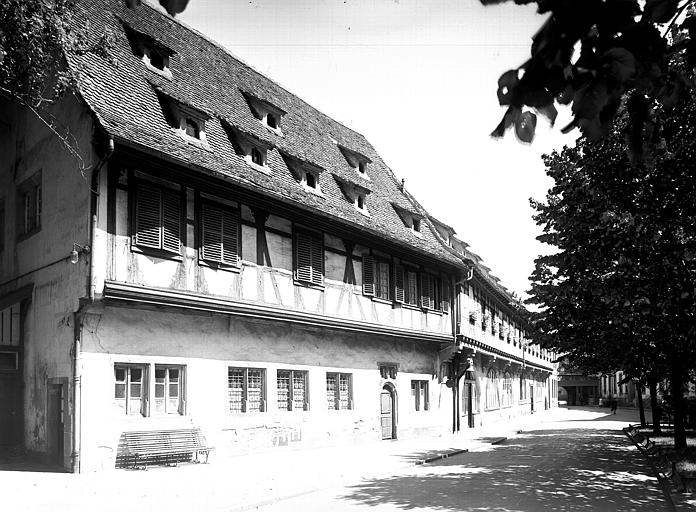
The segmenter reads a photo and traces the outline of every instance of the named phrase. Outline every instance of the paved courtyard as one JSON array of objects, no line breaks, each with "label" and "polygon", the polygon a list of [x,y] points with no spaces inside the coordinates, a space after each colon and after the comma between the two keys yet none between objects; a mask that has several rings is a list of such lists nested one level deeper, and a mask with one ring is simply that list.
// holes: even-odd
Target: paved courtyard
[{"label": "paved courtyard", "polygon": [[[156,468],[145,471],[114,470],[96,474],[77,475],[13,470],[0,467],[0,485],[9,510],[50,511],[122,511],[124,507],[147,511],[193,510],[231,512],[246,510],[285,511],[353,511],[368,510],[391,511],[549,511],[671,511],[647,463],[619,429],[638,418],[634,410],[619,410],[619,415],[609,415],[607,409],[574,408],[544,412],[489,428],[466,430],[461,434],[432,438],[310,450],[285,449],[229,459],[213,458],[212,464]],[[453,456],[424,465],[415,465],[416,461],[448,453]],[[492,445],[499,437],[508,437],[506,442]],[[454,455],[465,448],[468,452]]]}]

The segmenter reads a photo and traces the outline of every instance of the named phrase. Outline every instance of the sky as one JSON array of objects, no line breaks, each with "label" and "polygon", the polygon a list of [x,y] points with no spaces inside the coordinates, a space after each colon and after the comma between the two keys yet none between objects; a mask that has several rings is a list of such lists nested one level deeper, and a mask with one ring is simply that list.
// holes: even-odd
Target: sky
[{"label": "sky", "polygon": [[486,7],[476,0],[193,0],[178,19],[227,48],[230,52],[331,117],[364,135],[406,187],[432,216],[454,228],[459,238],[464,239],[508,289],[524,297],[537,255],[550,251],[535,239],[541,230],[533,222],[529,198],[543,200],[552,182],[545,174],[541,155],[574,143],[575,135],[562,135],[558,129],[569,121],[569,112],[561,113],[554,129],[540,116],[535,141],[530,145],[520,144],[511,132],[501,141],[488,136],[505,112],[497,103],[497,79],[504,71],[519,66],[528,58],[531,38],[545,19],[534,12],[533,4],[523,7],[508,3]]}]

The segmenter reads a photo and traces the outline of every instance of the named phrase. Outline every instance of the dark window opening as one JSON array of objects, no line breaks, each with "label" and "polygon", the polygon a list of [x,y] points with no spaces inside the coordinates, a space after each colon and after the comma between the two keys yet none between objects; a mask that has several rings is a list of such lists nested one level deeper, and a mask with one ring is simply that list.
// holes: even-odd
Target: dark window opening
[{"label": "dark window opening", "polygon": [[365,207],[365,200],[363,195],[358,195],[357,198],[357,207],[360,209],[364,209]]},{"label": "dark window opening", "polygon": [[251,159],[253,163],[262,166],[264,165],[263,156],[262,152],[258,149],[254,147],[254,148],[251,149]]},{"label": "dark window opening", "polygon": [[266,118],[266,122],[269,127],[274,128],[274,129],[278,127],[278,123],[275,115],[270,113],[268,113]]},{"label": "dark window opening", "polygon": [[196,138],[200,138],[200,130],[199,126],[197,122],[190,118],[186,118],[185,123],[185,132],[188,136]]},{"label": "dark window opening", "polygon": [[361,174],[365,174],[366,172],[367,164],[364,162],[359,162],[358,166],[358,170]]},{"label": "dark window opening", "polygon": [[307,171],[306,176],[306,183],[308,187],[312,188],[316,188],[316,179],[315,175]]},{"label": "dark window opening", "polygon": [[421,230],[421,223],[420,219],[413,219],[413,230],[416,232],[420,232]]},{"label": "dark window opening", "polygon": [[166,64],[164,57],[158,51],[154,50],[150,50],[149,60],[151,65],[155,68],[164,71]]}]

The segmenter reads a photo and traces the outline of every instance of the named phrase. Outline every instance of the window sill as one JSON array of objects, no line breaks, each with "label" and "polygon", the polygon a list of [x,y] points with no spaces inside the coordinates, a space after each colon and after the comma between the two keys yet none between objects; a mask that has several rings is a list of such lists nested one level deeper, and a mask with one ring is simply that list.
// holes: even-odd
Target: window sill
[{"label": "window sill", "polygon": [[41,227],[37,227],[39,228],[35,228],[30,231],[17,236],[17,240],[16,238],[17,243],[23,242],[24,241],[32,237],[41,231]]},{"label": "window sill", "polygon": [[177,129],[176,130],[185,142],[196,147],[205,151],[212,152],[213,150],[209,145],[206,140],[196,138],[189,135],[182,131]]},{"label": "window sill", "polygon": [[391,305],[393,305],[393,301],[390,299],[380,298],[382,297],[371,296],[371,300],[374,302]]},{"label": "window sill", "polygon": [[199,259],[198,264],[200,266],[207,267],[212,269],[217,270],[234,273],[239,273],[241,270],[241,265],[235,265],[227,263],[221,262],[211,261]]},{"label": "window sill", "polygon": [[171,71],[167,68],[164,70],[159,69],[153,66],[149,63],[145,61],[143,61],[143,63],[147,69],[160,76],[171,81],[173,78]]},{"label": "window sill", "polygon": [[420,311],[421,309],[418,305],[406,303],[398,303],[400,304],[402,308],[408,309],[414,311]]},{"label": "window sill", "polygon": [[131,247],[131,252],[142,254],[148,256],[156,257],[161,259],[165,259],[179,262],[183,261],[183,256],[180,254],[176,254],[172,252],[161,249],[157,249],[148,247],[141,247],[133,244]]},{"label": "window sill", "polygon": [[264,174],[269,174],[270,170],[268,166],[264,165],[263,166],[252,162],[250,161],[245,160],[248,166]]},{"label": "window sill", "polygon": [[299,286],[305,288],[315,289],[318,290],[323,291],[325,290],[325,286],[324,284],[320,285],[308,282],[300,281],[296,279],[293,280],[294,285]]}]

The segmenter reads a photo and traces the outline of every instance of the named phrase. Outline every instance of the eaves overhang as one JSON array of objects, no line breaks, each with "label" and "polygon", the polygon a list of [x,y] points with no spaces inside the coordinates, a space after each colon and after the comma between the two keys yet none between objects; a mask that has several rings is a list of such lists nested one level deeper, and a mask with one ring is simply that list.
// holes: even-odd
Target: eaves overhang
[{"label": "eaves overhang", "polygon": [[506,360],[512,363],[516,363],[522,366],[528,367],[547,372],[553,372],[553,367],[540,364],[536,362],[530,361],[525,358],[512,354],[491,346],[487,344],[462,335],[457,335],[457,341],[461,350],[472,349],[483,354]]},{"label": "eaves overhang", "polygon": [[165,307],[169,307],[231,315],[238,317],[269,320],[322,328],[399,338],[424,342],[453,342],[453,335],[407,329],[368,322],[337,318],[337,317],[244,301],[201,295],[185,291],[147,287],[120,282],[106,281],[104,285],[103,298],[106,302],[138,304]]}]

